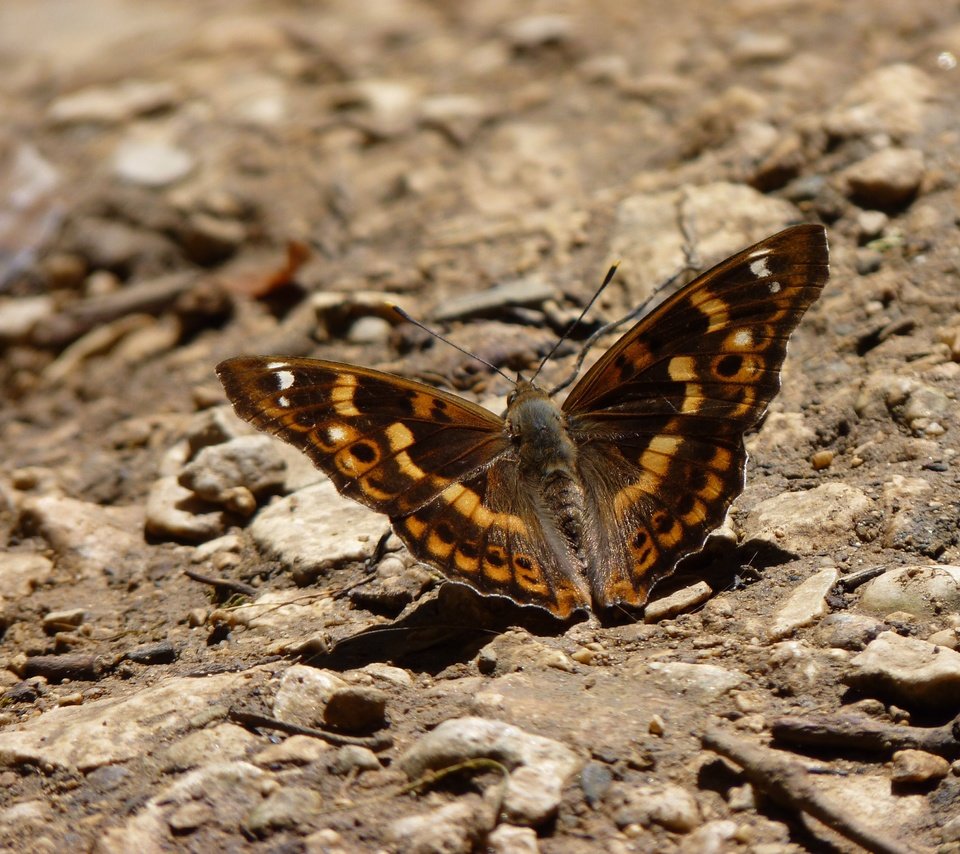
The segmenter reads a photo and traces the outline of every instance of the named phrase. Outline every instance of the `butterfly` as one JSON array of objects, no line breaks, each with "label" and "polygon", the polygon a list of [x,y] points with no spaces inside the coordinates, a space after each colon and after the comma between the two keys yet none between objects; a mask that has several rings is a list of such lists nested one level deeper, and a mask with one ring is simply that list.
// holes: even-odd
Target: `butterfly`
[{"label": "butterfly", "polygon": [[654,583],[672,572],[680,558],[699,549],[744,486],[746,455],[742,435],[759,421],[778,389],[788,339],[809,306],[818,298],[828,277],[828,247],[823,227],[799,224],[729,257],[666,299],[623,335],[583,376],[560,405],[534,383],[518,378],[502,417],[462,397],[388,373],[341,363],[283,356],[240,356],[217,365],[218,375],[239,417],[303,450],[344,495],[386,515],[411,553],[453,581],[567,618],[576,610],[643,606]]}]

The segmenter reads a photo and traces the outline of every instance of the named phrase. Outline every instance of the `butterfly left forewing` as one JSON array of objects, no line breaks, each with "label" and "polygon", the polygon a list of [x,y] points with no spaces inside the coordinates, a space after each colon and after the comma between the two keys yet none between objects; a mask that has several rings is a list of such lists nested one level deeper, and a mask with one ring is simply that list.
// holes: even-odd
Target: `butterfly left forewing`
[{"label": "butterfly left forewing", "polygon": [[230,358],[217,366],[217,372],[238,415],[266,432],[273,433],[307,454],[330,478],[341,493],[392,517],[409,513],[440,495],[447,487],[475,471],[482,470],[506,450],[502,419],[465,399],[389,374],[334,362],[279,356],[259,356]]},{"label": "butterfly left forewing", "polygon": [[805,311],[820,294],[828,275],[825,231],[819,226],[799,226],[786,230],[739,253],[694,280],[645,317],[605,354],[573,389],[563,406],[580,453],[582,477],[591,494],[601,546],[591,584],[597,605],[642,604],[653,581],[669,573],[681,556],[699,548],[708,532],[720,524],[729,505],[742,489],[745,461],[742,434],[756,424],[777,392],[787,341]]}]

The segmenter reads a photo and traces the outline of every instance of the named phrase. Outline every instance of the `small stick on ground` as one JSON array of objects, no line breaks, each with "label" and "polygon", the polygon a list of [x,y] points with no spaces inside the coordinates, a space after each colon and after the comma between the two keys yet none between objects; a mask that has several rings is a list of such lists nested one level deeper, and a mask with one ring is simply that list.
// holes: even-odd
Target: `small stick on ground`
[{"label": "small stick on ground", "polygon": [[885,565],[878,565],[865,568],[853,573],[843,576],[837,581],[837,585],[845,592],[850,592],[856,589],[872,579],[884,574],[890,568]]},{"label": "small stick on ground", "polygon": [[783,806],[807,813],[838,833],[876,854],[916,854],[917,849],[890,837],[889,832],[873,830],[852,816],[847,809],[833,803],[810,782],[807,772],[798,762],[784,758],[779,752],[755,744],[718,728],[711,728],[701,736],[702,747],[713,751],[741,766],[748,781]]},{"label": "small stick on ground", "polygon": [[218,589],[239,594],[252,599],[256,597],[259,591],[254,587],[243,582],[233,580],[219,577],[206,576],[192,570],[184,570],[184,574],[189,578],[200,583],[212,586]]},{"label": "small stick on ground", "polygon": [[917,727],[889,724],[859,715],[833,717],[784,717],[774,720],[771,729],[774,738],[793,744],[880,752],[888,755],[903,749],[916,749],[939,755],[950,760],[960,757],[960,715],[941,727]]},{"label": "small stick on ground", "polygon": [[228,714],[229,719],[244,726],[278,730],[290,734],[306,735],[324,740],[331,744],[338,746],[351,745],[366,747],[374,751],[383,750],[392,745],[392,739],[389,735],[383,734],[366,737],[345,735],[311,727],[307,727],[282,721],[252,712],[236,709],[231,709]]},{"label": "small stick on ground", "polygon": [[22,669],[23,677],[41,676],[54,683],[58,683],[66,680],[97,681],[107,669],[105,661],[97,656],[81,653],[59,655],[39,655],[27,657]]}]

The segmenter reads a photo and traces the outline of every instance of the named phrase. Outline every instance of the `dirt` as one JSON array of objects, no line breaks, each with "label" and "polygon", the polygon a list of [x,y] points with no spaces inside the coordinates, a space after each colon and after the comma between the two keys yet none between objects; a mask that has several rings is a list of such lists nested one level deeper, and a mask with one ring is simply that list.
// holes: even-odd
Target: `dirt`
[{"label": "dirt", "polygon": [[[947,694],[933,708],[848,683],[850,660],[882,630],[941,643],[960,627],[957,605],[880,615],[851,642],[831,642],[829,615],[862,615],[855,586],[833,588],[802,626],[770,634],[790,595],[817,572],[960,564],[957,392],[960,369],[960,256],[958,196],[960,10],[940,2],[555,3],[376,3],[82,4],[8,0],[0,11],[5,219],[0,221],[0,484],[1,728],[26,740],[0,742],[0,839],[13,850],[444,850],[440,841],[399,834],[392,822],[460,802],[481,828],[446,850],[787,851],[858,850],[855,845],[767,791],[700,743],[711,725],[768,745],[771,721],[783,715],[864,713],[891,724],[944,725],[960,708]],[[160,479],[178,475],[205,418],[226,403],[213,366],[236,353],[306,355],[380,368],[443,386],[497,408],[509,385],[486,367],[395,317],[392,302],[508,373],[536,365],[619,257],[619,277],[545,370],[548,385],[566,376],[586,335],[629,310],[683,265],[681,224],[701,269],[793,221],[823,222],[831,244],[831,281],[792,338],[781,392],[748,445],[747,485],[726,532],[656,589],[655,599],[705,579],[711,596],[652,624],[636,613],[572,624],[444,587],[391,539],[377,551],[378,517],[368,514],[359,554],[325,561],[336,540],[304,544],[309,567],[253,542],[249,516],[181,496],[187,529],[150,528],[148,500]],[[260,760],[262,799],[286,787],[315,793],[272,824],[252,821],[257,805],[229,787],[193,796],[203,814],[145,822],[200,759],[171,761],[170,748],[244,707],[269,714],[282,678],[297,657],[386,694],[378,768],[336,770],[335,749],[291,763]],[[558,809],[512,848],[480,821],[499,779],[488,767],[411,793],[398,758],[441,721],[468,715],[493,718],[568,746],[589,769],[565,778]],[[903,844],[959,851],[960,768],[909,786],[890,783],[889,752],[787,749],[849,813]],[[84,761],[42,761],[45,716],[96,703],[129,701],[174,684],[185,694],[181,718],[139,720],[130,751],[92,746]],[[672,783],[696,803],[690,826],[642,813],[635,794]],[[221,758],[249,762],[282,736],[249,726]],[[290,473],[283,485],[255,496],[261,508],[316,478],[284,450]],[[796,517],[776,515],[785,493],[809,493],[824,503]],[[459,300],[508,283],[517,290],[480,306]],[[594,797],[588,776],[602,765],[613,787]],[[216,698],[188,687],[212,675],[225,680]],[[720,666],[682,678],[676,664]],[[237,603],[272,602],[251,618]],[[826,483],[850,488],[832,506]],[[45,733],[71,740],[68,720]]]}]

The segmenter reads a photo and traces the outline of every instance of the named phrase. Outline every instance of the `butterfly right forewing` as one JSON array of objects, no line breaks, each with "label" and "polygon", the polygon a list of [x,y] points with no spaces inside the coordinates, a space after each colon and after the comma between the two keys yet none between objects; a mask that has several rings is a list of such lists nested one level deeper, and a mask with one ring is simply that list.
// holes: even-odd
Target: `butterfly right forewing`
[{"label": "butterfly right forewing", "polygon": [[756,423],[777,391],[788,338],[807,309],[820,293],[828,276],[826,237],[822,226],[807,225],[790,228],[734,255],[690,283],[647,315],[603,356],[574,389],[563,405],[578,447],[583,481],[591,492],[600,546],[591,584],[597,605],[642,605],[653,582],[670,572],[680,557],[699,548],[710,530],[718,526],[731,502],[742,489],[746,456],[741,437]]}]

